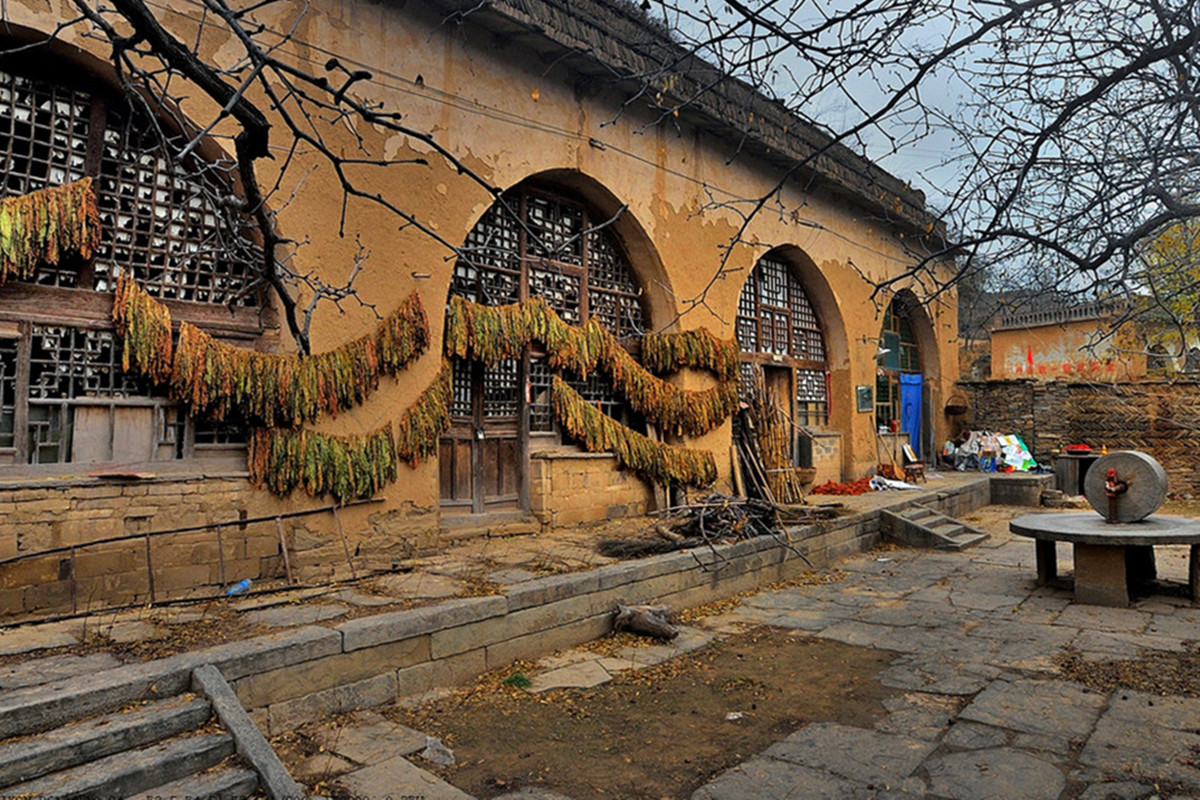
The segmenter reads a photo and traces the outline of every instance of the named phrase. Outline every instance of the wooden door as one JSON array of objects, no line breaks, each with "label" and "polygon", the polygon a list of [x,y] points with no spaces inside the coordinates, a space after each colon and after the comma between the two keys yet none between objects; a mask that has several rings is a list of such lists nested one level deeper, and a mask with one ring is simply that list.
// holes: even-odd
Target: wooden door
[{"label": "wooden door", "polygon": [[480,514],[495,511],[524,509],[523,489],[526,471],[526,459],[522,444],[524,439],[525,379],[522,360],[505,359],[492,366],[455,359],[452,363],[454,386],[451,408],[451,427],[440,443],[439,453],[441,505],[448,512]]}]

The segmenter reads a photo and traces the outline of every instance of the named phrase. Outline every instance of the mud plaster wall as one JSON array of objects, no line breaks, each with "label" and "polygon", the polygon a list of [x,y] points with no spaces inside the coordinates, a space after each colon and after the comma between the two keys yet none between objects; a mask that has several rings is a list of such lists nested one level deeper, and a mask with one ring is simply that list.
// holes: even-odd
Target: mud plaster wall
[{"label": "mud plaster wall", "polygon": [[[883,309],[871,301],[871,281],[897,275],[913,263],[897,233],[873,214],[819,190],[789,185],[781,197],[786,207],[801,209],[795,217],[764,213],[751,221],[718,280],[722,251],[742,221],[732,212],[701,208],[712,197],[719,201],[758,196],[775,186],[779,169],[743,156],[728,164],[732,144],[695,129],[667,130],[635,106],[619,112],[619,98],[554,64],[546,65],[518,40],[502,39],[470,22],[452,27],[420,5],[346,2],[312,6],[298,18],[299,3],[268,6],[256,13],[260,21],[277,29],[295,26],[292,56],[318,68],[331,54],[374,71],[378,81],[360,86],[366,96],[404,113],[407,124],[430,132],[485,182],[507,188],[533,176],[580,194],[606,213],[628,206],[613,229],[626,246],[644,287],[652,325],[685,328],[707,327],[729,338],[742,284],[758,257],[778,246],[800,272],[825,327],[833,387],[830,427],[840,433],[841,476],[856,477],[874,469],[873,415],[854,411],[853,386],[874,383],[874,355]],[[356,283],[358,293],[384,313],[416,288],[431,316],[432,349],[397,380],[387,380],[363,406],[316,426],[331,433],[363,433],[399,416],[441,367],[441,313],[451,280],[447,247],[365,200],[349,202],[345,235],[339,232],[340,188],[330,166],[302,153],[280,188],[282,233],[308,242],[296,255],[295,266],[337,284],[350,273],[360,241],[371,256]],[[373,156],[428,159],[428,164],[360,168],[352,174],[362,185],[413,212],[422,226],[458,245],[492,201],[486,190],[420,143],[361,123],[355,132]],[[428,462],[414,470],[403,467],[400,480],[383,491],[382,511],[345,525],[354,546],[380,553],[410,548],[414,532],[434,530],[438,503],[438,465]],[[941,408],[956,373],[956,310],[952,294],[926,305],[922,360],[933,408]],[[196,8],[177,4],[163,14],[163,22],[187,42],[199,38],[202,56],[225,67],[242,55],[235,39],[208,26],[198,33]],[[341,311],[326,303],[311,325],[314,350],[325,350],[372,328],[374,312],[345,302]],[[11,22],[44,32],[54,30],[56,6],[20,1],[7,7]],[[688,444],[714,451],[724,487],[729,484],[729,422]],[[61,38],[103,61],[105,49],[73,27]],[[284,509],[321,503],[296,496],[280,502],[267,497],[252,501]],[[686,372],[675,379],[686,388],[711,387],[707,374]],[[332,147],[352,153],[358,142],[349,133],[329,133]],[[271,185],[279,159],[261,164],[263,185]],[[607,514],[602,497],[594,497],[598,516]],[[936,439],[944,437],[941,419],[934,419]],[[898,285],[922,295],[921,286],[902,282]],[[273,145],[289,143],[276,131]]]},{"label": "mud plaster wall", "polygon": [[1112,384],[1057,381],[1016,380],[963,383],[961,387],[972,405],[968,424],[974,428],[1020,434],[1039,462],[1050,466],[1053,453],[1068,444],[1083,443],[1095,448],[1142,450],[1157,459],[1168,472],[1170,493],[1191,495],[1200,492],[1200,473],[1196,469],[1196,455],[1200,450],[1200,383],[1133,382]]},{"label": "mud plaster wall", "polygon": [[991,332],[991,378],[996,379],[1031,377],[1041,380],[1084,378],[1104,381],[1141,379],[1146,376],[1146,358],[1144,353],[1122,347],[1112,339],[1096,341],[1106,324],[1101,319],[998,331]]}]

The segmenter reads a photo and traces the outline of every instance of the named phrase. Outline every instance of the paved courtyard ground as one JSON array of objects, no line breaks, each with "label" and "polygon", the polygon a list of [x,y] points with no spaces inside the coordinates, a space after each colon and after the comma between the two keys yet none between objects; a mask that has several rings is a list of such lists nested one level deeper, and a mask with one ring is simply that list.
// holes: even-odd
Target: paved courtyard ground
[{"label": "paved courtyard ground", "polygon": [[[1200,612],[1177,590],[1142,598],[1127,610],[1074,604],[1068,590],[1035,587],[1033,542],[1007,535],[1006,520],[1029,509],[989,507],[966,519],[994,534],[990,540],[964,554],[885,548],[844,560],[834,581],[765,591],[744,598],[734,607],[692,622],[677,644],[611,652],[595,647],[559,654],[530,669],[531,692],[577,693],[581,703],[654,663],[681,657],[686,649],[722,647],[722,639],[765,625],[802,639],[837,643],[882,654],[878,671],[864,679],[888,690],[878,713],[807,723],[720,774],[706,776],[688,791],[692,800],[753,800],[843,798],[949,798],[955,800],[1027,800],[1200,797],[1200,688],[1191,681],[1197,657],[1188,643],[1200,638]],[[452,785],[464,766],[437,767],[419,755],[427,739],[395,720],[420,718],[406,708],[351,718],[308,732],[324,739],[325,775],[335,789],[355,796],[488,797],[522,798],[659,797],[576,787],[569,793],[551,777],[513,791],[510,783],[471,795]],[[1159,550],[1159,576],[1178,581],[1186,579],[1186,547]],[[511,730],[495,732],[498,738],[518,734],[523,722],[514,717]],[[635,755],[614,754],[614,775]],[[1065,574],[1071,570],[1069,549],[1059,552]],[[566,760],[578,757],[564,741]],[[1157,683],[1155,677],[1169,673],[1175,679]]]}]

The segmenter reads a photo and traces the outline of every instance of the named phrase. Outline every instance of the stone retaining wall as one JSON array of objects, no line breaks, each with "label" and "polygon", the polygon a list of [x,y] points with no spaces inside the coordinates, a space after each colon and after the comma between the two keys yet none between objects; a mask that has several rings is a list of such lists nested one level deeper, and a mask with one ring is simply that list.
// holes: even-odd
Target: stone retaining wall
[{"label": "stone retaining wall", "polygon": [[[0,566],[0,621],[146,603],[151,597],[146,539],[136,538],[104,544],[92,544],[101,540],[174,528],[222,523],[219,548],[216,528],[150,538],[149,557],[154,567],[153,594],[156,600],[211,595],[224,583],[283,576],[283,564],[276,522],[238,523],[243,520],[303,509],[300,497],[285,501],[252,486],[243,475],[218,476],[188,475],[129,480],[79,479],[43,482],[39,485],[0,485],[0,560],[26,555],[35,557]],[[379,513],[379,506],[354,506],[338,511],[352,551],[357,545],[374,554],[374,563],[356,562],[358,568],[390,568],[393,557],[432,547],[436,529],[433,511]],[[281,521],[293,568],[302,581],[313,582],[351,577],[335,518],[328,511]],[[70,552],[36,556],[40,551],[74,547],[74,564]],[[306,499],[313,508],[325,508],[329,502]],[[77,582],[72,596],[72,569]]]},{"label": "stone retaining wall", "polygon": [[647,482],[628,470],[619,469],[614,455],[603,453],[587,453],[555,450],[535,453],[530,460],[530,496],[531,510],[541,523],[550,527],[564,527],[590,522],[644,515],[655,508],[653,491]]},{"label": "stone retaining wall", "polygon": [[[605,566],[591,571],[552,576],[510,585],[505,596],[457,599],[431,607],[358,618],[330,628],[309,628],[308,653],[241,674],[227,675],[239,697],[261,728],[273,736],[325,715],[377,704],[474,679],[477,674],[596,639],[611,630],[612,611],[617,603],[663,602],[677,609],[701,605],[794,576],[808,570],[802,559],[767,536],[706,551],[689,551]],[[877,510],[793,529],[793,543],[818,567],[874,546],[880,539],[880,515]],[[917,501],[958,517],[989,503],[989,480],[982,479],[945,492],[913,492],[911,497],[896,497],[895,509]]]}]

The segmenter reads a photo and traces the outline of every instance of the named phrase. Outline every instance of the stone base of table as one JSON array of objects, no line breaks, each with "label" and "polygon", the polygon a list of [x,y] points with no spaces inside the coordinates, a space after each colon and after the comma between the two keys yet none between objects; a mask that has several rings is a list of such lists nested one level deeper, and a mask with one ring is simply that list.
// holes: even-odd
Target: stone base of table
[{"label": "stone base of table", "polygon": [[1186,518],[1152,517],[1137,523],[1108,525],[1096,513],[1078,514],[1032,514],[1017,518],[1010,523],[1012,533],[1035,538],[1038,585],[1054,584],[1058,577],[1056,547],[1058,541],[1071,542],[1074,548],[1075,574],[1075,597],[1078,602],[1100,605],[1122,607],[1130,605],[1131,589],[1144,589],[1156,582],[1157,572],[1153,547],[1157,544],[1190,544],[1189,593],[1194,602],[1200,602],[1200,522]]}]

